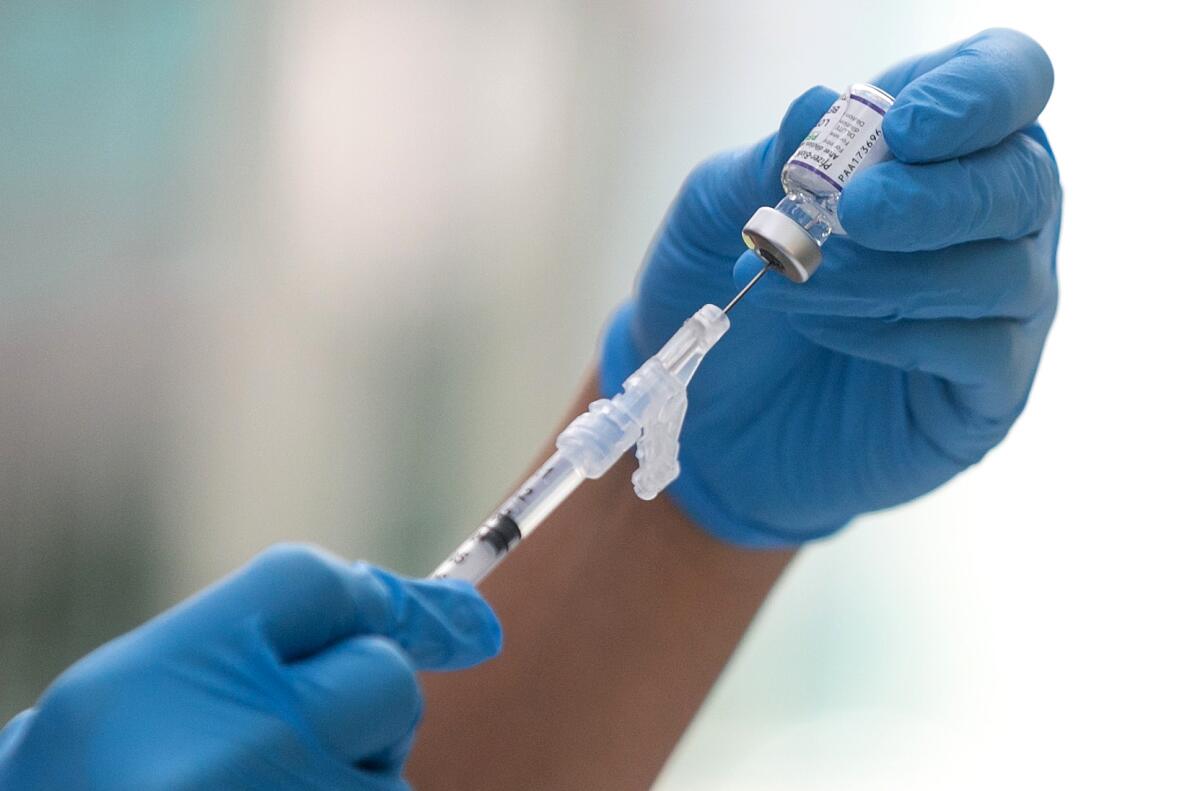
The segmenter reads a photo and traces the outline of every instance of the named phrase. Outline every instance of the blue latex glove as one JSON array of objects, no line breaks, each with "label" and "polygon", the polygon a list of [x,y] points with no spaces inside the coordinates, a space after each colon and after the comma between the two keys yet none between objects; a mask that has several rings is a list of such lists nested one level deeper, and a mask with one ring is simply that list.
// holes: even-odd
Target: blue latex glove
[{"label": "blue latex glove", "polygon": [[[1051,63],[1036,42],[1012,30],[989,30],[950,48],[900,64],[875,81],[897,98],[882,127],[895,160],[862,171],[846,186],[838,214],[850,237],[834,237],[825,245],[823,264],[808,284],[798,285],[771,271],[732,313],[732,329],[710,354],[692,383],[682,439],[681,476],[668,492],[695,521],[723,540],[750,547],[788,546],[832,533],[857,514],[905,502],[926,493],[977,461],[1003,438],[1025,404],[1058,299],[1055,266],[1061,199],[1057,168],[1036,118],[1049,98],[1053,80]],[[601,359],[601,387],[608,396],[703,303],[723,304],[762,267],[740,240],[740,228],[755,210],[781,200],[780,170],[791,153],[838,96],[832,89],[813,88],[792,104],[777,132],[751,148],[715,156],[688,177],[648,254],[633,298],[611,320]]]},{"label": "blue latex glove", "polygon": [[32,709],[18,716],[0,734],[0,789],[43,789],[406,789],[398,774],[422,708],[415,670],[464,668],[493,656],[499,648],[500,628],[489,606],[467,584],[408,581],[363,563],[351,564],[308,547],[282,546],[268,550],[244,569],[132,632],[96,650],[61,674]]}]

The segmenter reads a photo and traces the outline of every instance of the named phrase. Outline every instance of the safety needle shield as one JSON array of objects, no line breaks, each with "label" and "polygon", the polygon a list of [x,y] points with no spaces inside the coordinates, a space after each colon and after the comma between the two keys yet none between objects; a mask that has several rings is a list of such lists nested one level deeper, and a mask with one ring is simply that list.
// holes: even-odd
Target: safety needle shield
[{"label": "safety needle shield", "polygon": [[557,438],[557,452],[431,575],[435,578],[456,578],[478,583],[527,535],[535,529],[583,480],[599,478],[609,470],[623,454],[636,445],[639,466],[633,477],[635,492],[641,499],[653,499],[679,475],[679,438],[687,406],[687,387],[704,357],[731,326],[725,310],[707,304],[686,321],[660,351],[626,379],[618,395],[591,403],[587,412],[577,417]]}]

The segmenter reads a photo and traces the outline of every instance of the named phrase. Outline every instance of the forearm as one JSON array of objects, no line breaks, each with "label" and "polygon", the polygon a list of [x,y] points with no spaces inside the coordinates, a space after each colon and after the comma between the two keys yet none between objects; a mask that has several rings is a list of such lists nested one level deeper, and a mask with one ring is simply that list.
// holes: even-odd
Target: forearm
[{"label": "forearm", "polygon": [[[696,528],[665,496],[646,503],[635,497],[628,481],[635,461],[627,455],[606,477],[586,483],[481,586],[505,628],[505,646],[499,659],[472,671],[425,677],[426,713],[407,774],[419,789],[645,789],[651,784],[723,668],[770,589],[794,554],[790,551],[750,552],[723,545]],[[582,412],[597,393],[594,380],[586,385],[571,414]]]}]

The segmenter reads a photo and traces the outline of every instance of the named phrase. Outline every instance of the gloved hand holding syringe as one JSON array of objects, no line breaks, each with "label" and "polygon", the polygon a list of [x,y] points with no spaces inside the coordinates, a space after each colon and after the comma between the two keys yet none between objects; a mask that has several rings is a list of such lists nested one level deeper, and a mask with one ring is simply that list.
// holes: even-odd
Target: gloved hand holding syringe
[{"label": "gloved hand holding syringe", "polygon": [[557,450],[490,518],[431,574],[435,578],[453,578],[478,583],[586,479],[600,478],[636,443],[639,466],[633,477],[634,489],[641,499],[653,499],[679,475],[679,438],[687,406],[687,386],[706,354],[730,328],[729,312],[769,269],[775,269],[797,283],[806,282],[821,262],[821,246],[831,234],[843,232],[837,218],[837,206],[843,187],[856,172],[889,157],[882,131],[882,118],[894,100],[885,92],[871,85],[855,84],[843,93],[791,156],[781,175],[786,196],[775,208],[761,207],[743,228],[743,240],[764,262],[763,268],[723,309],[709,303],[698,310],[655,355],[624,381],[622,393],[595,402],[557,437]]}]

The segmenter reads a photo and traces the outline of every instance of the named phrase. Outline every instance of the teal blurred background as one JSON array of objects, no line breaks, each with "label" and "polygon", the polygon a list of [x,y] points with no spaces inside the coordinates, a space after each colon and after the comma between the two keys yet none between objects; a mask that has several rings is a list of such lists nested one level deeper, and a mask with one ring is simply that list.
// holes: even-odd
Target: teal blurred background
[{"label": "teal blurred background", "polygon": [[661,788],[1007,788],[1017,785],[1195,788],[1196,646],[1196,403],[1200,403],[1192,304],[1200,279],[1181,233],[1191,221],[1196,166],[1176,150],[1197,119],[1170,81],[1193,70],[1184,30],[1165,3],[1141,3],[1136,19],[1041,2],[966,5],[945,0],[885,4],[777,2],[413,2],[173,3],[0,3],[0,722],[24,708],[71,661],[283,539],[304,540],[423,575],[501,498],[545,441],[589,367],[605,316],[627,291],[658,220],[687,169],[710,152],[761,137],[807,86],[864,80],[895,60],[999,24],[1034,34],[1055,59],[1059,84],[1045,120],[1064,172],[1068,204],[1061,255],[1063,303],[1028,414],[988,462],[914,505],[865,518],[839,538],[810,549],[784,580],[659,783]]}]

